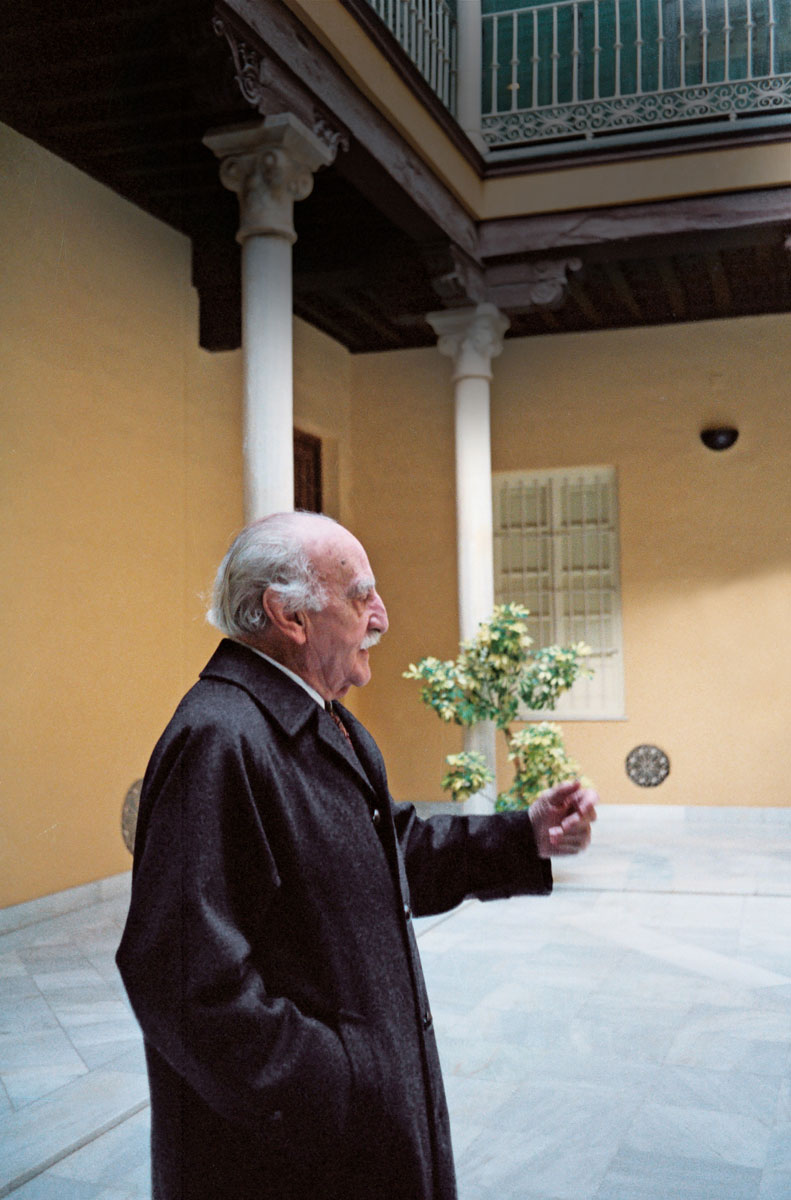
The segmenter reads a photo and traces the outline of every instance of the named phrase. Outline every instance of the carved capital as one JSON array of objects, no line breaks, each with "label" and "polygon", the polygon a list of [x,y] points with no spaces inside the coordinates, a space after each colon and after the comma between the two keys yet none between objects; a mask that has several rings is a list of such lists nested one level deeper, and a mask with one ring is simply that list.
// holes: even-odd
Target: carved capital
[{"label": "carved capital", "polygon": [[203,140],[221,161],[220,176],[222,184],[239,195],[240,225],[236,239],[242,243],[250,236],[261,235],[280,236],[293,243],[296,239],[293,221],[294,202],[306,198],[312,190],[314,171],[332,161],[332,152],[317,136],[290,113],[267,118],[253,125],[238,126],[208,134]]},{"label": "carved capital", "polygon": [[484,303],[472,308],[449,310],[428,314],[426,320],[438,337],[438,350],[453,360],[454,367],[453,382],[463,378],[476,377],[491,379],[491,359],[501,353],[503,346],[503,337],[510,324],[509,319],[492,304]]},{"label": "carved capital", "polygon": [[556,259],[494,265],[486,270],[486,279],[493,301],[512,310],[529,311],[536,308],[556,308],[562,306],[568,285],[568,273],[580,270],[583,262],[578,258]]},{"label": "carved capital", "polygon": [[245,41],[220,16],[214,16],[213,21],[214,32],[219,36],[224,36],[228,43],[233,57],[236,81],[245,100],[257,108],[265,90],[272,82],[271,73],[266,60],[257,49]]}]

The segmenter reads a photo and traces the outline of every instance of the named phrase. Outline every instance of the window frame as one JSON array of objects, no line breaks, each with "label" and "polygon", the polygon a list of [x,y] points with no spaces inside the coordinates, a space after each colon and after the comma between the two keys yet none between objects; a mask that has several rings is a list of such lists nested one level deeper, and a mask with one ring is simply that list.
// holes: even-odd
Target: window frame
[{"label": "window frame", "polygon": [[[540,711],[520,710],[519,719],[529,721],[617,721],[626,719],[620,565],[620,533],[617,472],[613,465],[580,466],[582,467],[492,472],[494,527],[494,587],[496,603],[522,603],[531,608],[528,596],[515,597],[513,584],[505,590],[501,543],[506,529],[522,528],[525,543],[533,530],[535,568],[522,567],[522,574],[535,573],[535,594],[549,601],[529,622],[536,650],[545,645],[585,641],[595,646],[590,662],[595,678],[579,680],[569,692],[560,697],[556,709]],[[540,515],[536,508],[536,524],[516,526],[502,523],[502,487],[514,484],[533,485],[543,490]],[[595,498],[599,517],[590,523],[583,509],[579,524],[563,519],[563,488],[595,485],[601,490]],[[589,573],[610,578],[609,587],[596,586],[602,595],[597,613],[574,612],[574,577],[583,576],[582,596],[586,595],[585,579]],[[585,533],[607,538],[607,551],[599,549],[597,562],[590,567],[584,558],[580,567],[567,564],[573,533],[582,532],[581,546],[586,546]],[[551,624],[551,637],[535,636],[536,621]],[[564,627],[564,623],[577,623],[587,621],[586,633]],[[599,650],[592,622],[597,621],[605,650]],[[606,488],[607,512],[601,516],[601,496]],[[606,673],[596,684],[596,675],[607,657]],[[542,591],[541,577],[549,577],[550,586]],[[523,563],[531,558],[529,554],[522,554]]]}]

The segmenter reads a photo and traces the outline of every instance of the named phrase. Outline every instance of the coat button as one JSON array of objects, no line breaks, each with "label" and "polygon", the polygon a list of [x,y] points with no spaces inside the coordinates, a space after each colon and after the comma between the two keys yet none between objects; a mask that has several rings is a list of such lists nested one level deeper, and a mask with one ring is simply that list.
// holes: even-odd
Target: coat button
[{"label": "coat button", "polygon": [[433,1018],[431,1012],[428,1010],[426,1010],[423,1016],[423,1027],[426,1031],[431,1028],[433,1024]]},{"label": "coat button", "polygon": [[412,915],[411,905],[407,902],[408,903],[404,903],[404,914],[407,920],[411,919]]},{"label": "coat button", "polygon": [[371,818],[374,826],[378,828],[381,823],[381,814],[379,809],[375,808],[371,814]]}]

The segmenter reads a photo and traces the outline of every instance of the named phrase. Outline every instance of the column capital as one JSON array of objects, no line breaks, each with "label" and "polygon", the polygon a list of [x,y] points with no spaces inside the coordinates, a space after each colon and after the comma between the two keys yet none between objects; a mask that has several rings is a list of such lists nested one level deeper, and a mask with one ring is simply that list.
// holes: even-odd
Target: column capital
[{"label": "column capital", "polygon": [[255,123],[235,126],[209,133],[202,139],[220,161],[220,178],[225,187],[237,193],[240,207],[240,224],[236,239],[243,243],[248,237],[259,235],[279,236],[293,244],[296,238],[293,221],[294,202],[308,197],[313,187],[313,174],[320,167],[332,162],[333,150],[290,112],[269,117]]},{"label": "column capital", "polygon": [[426,320],[438,337],[439,352],[452,358],[454,367],[453,381],[471,377],[492,379],[491,359],[501,353],[503,346],[503,337],[510,324],[510,320],[492,304],[484,303],[472,308],[444,310],[427,314]]}]

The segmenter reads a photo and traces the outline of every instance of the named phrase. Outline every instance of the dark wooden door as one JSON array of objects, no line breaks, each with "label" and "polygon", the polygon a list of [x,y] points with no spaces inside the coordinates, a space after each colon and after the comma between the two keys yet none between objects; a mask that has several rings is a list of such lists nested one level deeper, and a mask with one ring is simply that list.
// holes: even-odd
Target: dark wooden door
[{"label": "dark wooden door", "polygon": [[294,477],[295,509],[317,512],[322,512],[321,440],[317,437],[294,429]]}]

